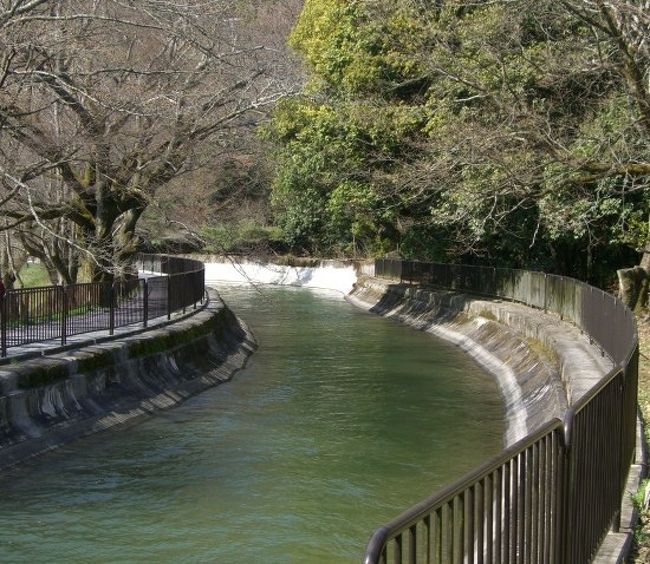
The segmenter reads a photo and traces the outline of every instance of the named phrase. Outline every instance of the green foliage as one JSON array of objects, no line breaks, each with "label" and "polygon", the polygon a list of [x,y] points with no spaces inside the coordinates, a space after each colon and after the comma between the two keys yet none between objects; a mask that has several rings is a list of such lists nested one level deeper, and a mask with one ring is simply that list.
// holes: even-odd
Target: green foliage
[{"label": "green foliage", "polygon": [[206,241],[205,251],[211,253],[241,253],[264,250],[278,246],[281,239],[281,233],[278,228],[258,225],[250,222],[241,222],[234,225],[230,224],[204,228],[202,235]]},{"label": "green foliage", "polygon": [[321,251],[327,249],[348,252],[358,246],[371,252],[384,252],[384,231],[395,222],[391,199],[380,195],[369,178],[369,172],[374,167],[378,170],[390,171],[392,160],[404,152],[404,141],[410,134],[415,125],[423,122],[418,115],[405,106],[398,107],[388,104],[377,104],[371,107],[349,101],[337,101],[331,104],[318,104],[315,100],[303,97],[284,102],[277,108],[274,119],[263,134],[279,143],[278,158],[280,165],[275,181],[272,200],[278,224],[282,228],[286,242],[294,248]]},{"label": "green foliage", "polygon": [[[597,259],[606,263],[629,260],[630,251],[648,238],[647,179],[632,179],[598,163],[622,157],[637,162],[650,159],[648,140],[639,134],[637,106],[630,104],[630,93],[609,64],[594,65],[594,53],[616,50],[616,43],[552,0],[465,4],[406,0],[307,0],[290,43],[304,57],[312,77],[303,95],[281,103],[264,135],[276,145],[277,174],[273,190],[274,209],[285,240],[293,248],[315,252],[364,252],[371,254],[396,249],[406,257],[438,260],[473,257],[510,266],[532,265],[563,272],[567,263],[572,274],[593,275]],[[565,258],[578,254],[578,264]]]},{"label": "green foliage", "polygon": [[[581,171],[577,171],[567,163],[553,163],[545,168],[547,193],[540,199],[540,206],[550,238],[554,240],[567,236],[576,240],[587,239],[596,240],[605,245],[626,245],[637,250],[643,246],[648,236],[647,220],[650,209],[649,194],[643,189],[639,189],[630,178],[604,177],[588,182],[581,182]],[[630,147],[625,130],[630,126],[627,100],[618,92],[614,92],[612,96],[595,105],[590,114],[586,115],[570,147],[574,159],[597,160],[602,158],[603,147],[612,152],[629,151]],[[637,155],[649,155],[647,147],[636,147]]]},{"label": "green foliage", "polygon": [[337,95],[365,92],[383,94],[406,80],[419,77],[425,71],[416,58],[418,48],[428,37],[427,28],[417,16],[415,5],[409,2],[390,4],[386,2],[369,3],[356,0],[306,0],[304,9],[292,34],[290,44],[303,55],[313,70],[312,89],[322,81]]}]

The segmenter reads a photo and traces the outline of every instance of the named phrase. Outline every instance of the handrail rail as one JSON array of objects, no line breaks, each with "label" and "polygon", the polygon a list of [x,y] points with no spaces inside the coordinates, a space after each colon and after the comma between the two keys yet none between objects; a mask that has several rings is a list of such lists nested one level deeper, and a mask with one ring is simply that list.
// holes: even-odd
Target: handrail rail
[{"label": "handrail rail", "polygon": [[566,411],[562,421],[555,419],[450,485],[417,504],[375,531],[367,547],[363,564],[389,561],[388,546],[393,545],[393,561],[400,562],[405,553],[409,563],[432,560],[438,562],[473,560],[492,562],[525,557],[525,561],[583,562],[591,559],[609,528],[617,529],[620,518],[620,504],[635,445],[638,356],[638,339],[634,318],[628,308],[614,297],[577,280],[537,272],[470,266],[421,263],[391,259],[376,259],[375,275],[411,282],[418,282],[450,290],[503,298],[552,311],[573,322],[601,347],[614,361],[615,367]]},{"label": "handrail rail", "polygon": [[[577,279],[535,271],[468,265],[455,265],[440,263],[428,263],[416,261],[402,261],[398,259],[376,259],[374,268],[402,281],[421,282],[438,287],[456,291],[467,291],[474,294],[502,298],[521,303],[536,308],[553,311],[563,318],[567,318],[587,333],[617,362],[621,362],[634,352],[636,340],[636,328],[632,312],[614,296]],[[605,340],[606,334],[601,333],[604,327],[600,326],[598,331],[594,331],[594,319],[589,311],[584,310],[582,301],[578,303],[576,290],[582,290],[581,300],[586,300],[594,304],[609,301],[612,308],[629,321],[629,328],[633,331],[632,339],[621,339],[613,343]],[[625,350],[619,350],[619,345],[629,345]],[[614,338],[621,338],[618,332]]]},{"label": "handrail rail", "polygon": [[0,356],[6,357],[9,348],[57,339],[64,346],[69,336],[107,329],[111,335],[117,327],[140,323],[146,327],[150,319],[165,315],[169,318],[173,312],[193,307],[203,302],[205,290],[204,264],[197,260],[166,255],[140,254],[135,261],[142,269],[162,274],[145,278],[129,278],[111,283],[82,283],[63,286],[49,286],[8,290],[0,298]]},{"label": "handrail rail", "polygon": [[563,428],[563,422],[558,418],[554,418],[533,434],[524,438],[511,446],[504,451],[427,498],[419,502],[376,530],[373,534],[367,548],[364,564],[373,564],[378,559],[387,539],[396,533],[409,527],[426,515],[431,512],[431,508],[445,503],[465,490],[467,482],[475,482],[492,473],[512,458],[526,449],[531,441],[538,440],[554,430]]}]

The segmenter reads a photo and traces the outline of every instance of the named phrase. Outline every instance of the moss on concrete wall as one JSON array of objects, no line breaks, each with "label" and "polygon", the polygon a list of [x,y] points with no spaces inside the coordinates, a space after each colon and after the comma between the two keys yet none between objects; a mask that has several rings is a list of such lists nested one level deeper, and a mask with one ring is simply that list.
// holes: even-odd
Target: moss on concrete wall
[{"label": "moss on concrete wall", "polygon": [[215,292],[211,290],[209,305],[194,315],[163,327],[74,350],[4,366],[0,370],[0,469],[85,435],[129,422],[160,409],[168,408],[203,390],[227,380],[244,365],[256,345],[249,330],[223,303]]}]

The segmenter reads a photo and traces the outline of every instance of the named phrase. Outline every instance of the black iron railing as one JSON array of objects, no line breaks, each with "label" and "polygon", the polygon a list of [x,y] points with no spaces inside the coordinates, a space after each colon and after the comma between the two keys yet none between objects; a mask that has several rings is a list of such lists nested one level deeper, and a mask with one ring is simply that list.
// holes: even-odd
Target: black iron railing
[{"label": "black iron railing", "polygon": [[367,548],[364,563],[478,563],[539,562],[578,563],[591,561],[608,531],[619,527],[621,502],[625,492],[625,484],[635,450],[638,357],[638,341],[634,316],[620,301],[600,290],[573,279],[529,271],[411,262],[380,258],[375,264],[375,275],[403,282],[427,284],[438,288],[506,299],[557,313],[580,328],[611,357],[616,366],[597,386],[571,406],[562,420],[553,419],[543,428],[523,439],[492,460],[375,531]]},{"label": "black iron railing", "polygon": [[115,328],[138,324],[146,327],[150,320],[164,315],[169,319],[174,312],[196,307],[204,298],[204,265],[201,261],[164,255],[142,255],[136,259],[138,270],[145,273],[145,277],[134,277],[110,283],[86,283],[62,286],[8,290],[0,301],[0,348],[2,357],[7,356],[8,349],[34,343],[55,340],[64,345],[69,336],[103,330],[113,334]]}]

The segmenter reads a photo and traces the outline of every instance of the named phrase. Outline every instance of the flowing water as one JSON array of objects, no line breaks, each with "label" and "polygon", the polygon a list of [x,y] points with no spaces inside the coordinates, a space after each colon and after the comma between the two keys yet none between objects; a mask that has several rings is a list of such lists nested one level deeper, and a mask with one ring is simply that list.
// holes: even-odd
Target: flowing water
[{"label": "flowing water", "polygon": [[337,294],[291,289],[264,289],[261,293],[242,287],[223,290],[224,299],[254,330],[260,346],[245,368],[229,383],[210,390],[177,407],[127,429],[95,435],[58,450],[0,477],[0,562],[222,562],[226,563],[359,562],[372,529],[499,451],[504,427],[502,403],[493,380],[457,349],[397,323],[354,309]]}]

